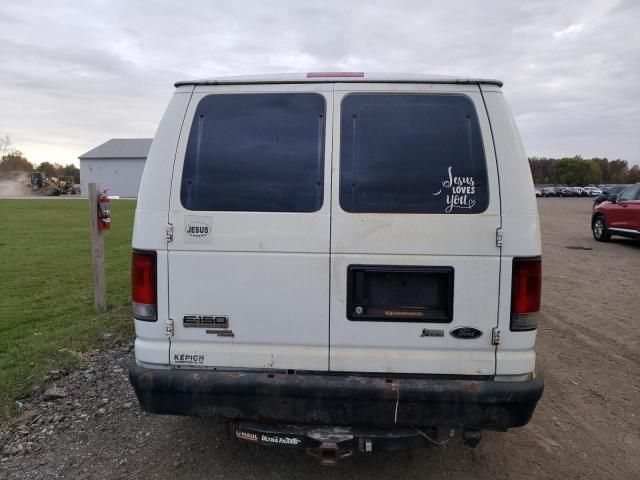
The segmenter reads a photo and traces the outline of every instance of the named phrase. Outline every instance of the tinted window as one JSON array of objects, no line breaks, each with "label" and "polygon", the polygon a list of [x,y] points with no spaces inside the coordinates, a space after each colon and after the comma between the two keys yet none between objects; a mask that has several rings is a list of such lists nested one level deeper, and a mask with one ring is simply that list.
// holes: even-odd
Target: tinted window
[{"label": "tinted window", "polygon": [[222,211],[308,212],[319,210],[322,204],[323,184],[325,101],[321,95],[308,93],[288,94],[242,94],[205,96],[198,104],[190,131],[184,164],[181,188],[181,201],[184,207],[191,210]]},{"label": "tinted window", "polygon": [[340,205],[347,212],[440,213],[479,213],[487,208],[489,198],[484,150],[476,112],[473,104],[468,97],[457,95],[422,95],[354,94],[343,99],[341,116],[340,187]]},{"label": "tinted window", "polygon": [[618,201],[626,201],[635,200],[640,190],[640,186],[633,186],[628,188],[621,193],[620,193],[618,197]]}]

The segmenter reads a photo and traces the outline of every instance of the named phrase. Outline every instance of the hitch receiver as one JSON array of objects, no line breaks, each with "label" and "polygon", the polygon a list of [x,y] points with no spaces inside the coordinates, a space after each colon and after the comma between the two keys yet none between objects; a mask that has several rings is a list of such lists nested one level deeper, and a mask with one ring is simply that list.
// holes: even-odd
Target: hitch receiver
[{"label": "hitch receiver", "polygon": [[352,449],[340,448],[337,443],[329,442],[323,442],[319,447],[307,449],[307,453],[319,459],[321,467],[332,467],[337,465],[337,461],[350,456],[354,454]]}]

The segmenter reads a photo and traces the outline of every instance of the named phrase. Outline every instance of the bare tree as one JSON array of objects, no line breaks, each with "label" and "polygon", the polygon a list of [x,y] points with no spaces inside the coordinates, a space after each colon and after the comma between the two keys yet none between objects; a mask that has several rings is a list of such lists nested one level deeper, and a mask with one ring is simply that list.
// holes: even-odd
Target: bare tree
[{"label": "bare tree", "polygon": [[5,135],[0,137],[0,160],[6,156],[11,154],[15,151],[9,134],[5,134]]}]

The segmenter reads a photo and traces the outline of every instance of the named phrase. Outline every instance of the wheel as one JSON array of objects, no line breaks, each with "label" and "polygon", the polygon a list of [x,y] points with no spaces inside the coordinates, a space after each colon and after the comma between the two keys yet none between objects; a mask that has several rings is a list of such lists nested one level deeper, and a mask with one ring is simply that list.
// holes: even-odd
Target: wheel
[{"label": "wheel", "polygon": [[604,218],[601,214],[595,217],[592,223],[592,230],[595,240],[603,242],[610,241],[611,235],[608,231]]}]

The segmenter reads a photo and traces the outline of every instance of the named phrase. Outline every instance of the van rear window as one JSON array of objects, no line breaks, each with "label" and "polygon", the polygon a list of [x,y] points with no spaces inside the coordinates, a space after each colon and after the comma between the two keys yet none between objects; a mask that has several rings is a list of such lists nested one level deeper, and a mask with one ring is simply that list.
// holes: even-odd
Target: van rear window
[{"label": "van rear window", "polygon": [[343,98],[341,116],[340,180],[340,205],[344,211],[358,213],[398,213],[471,214],[484,212],[488,205],[489,197],[485,154],[477,114],[472,101],[468,97],[460,95],[410,94],[352,94]]},{"label": "van rear window", "polygon": [[313,93],[215,94],[204,97],[198,104],[189,135],[183,170],[180,193],[182,205],[189,210],[212,211],[312,212],[321,209],[323,197],[325,103],[323,96]]}]

